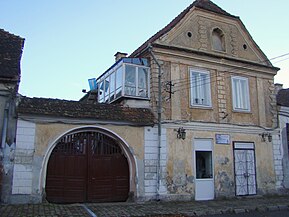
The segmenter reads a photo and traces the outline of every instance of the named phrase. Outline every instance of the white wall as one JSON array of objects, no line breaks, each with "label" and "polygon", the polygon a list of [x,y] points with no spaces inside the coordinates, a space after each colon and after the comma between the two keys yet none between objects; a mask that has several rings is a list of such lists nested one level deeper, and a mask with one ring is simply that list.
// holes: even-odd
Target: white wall
[{"label": "white wall", "polygon": [[[152,127],[146,127],[145,130],[144,145],[145,143],[144,152],[144,184],[145,196],[148,198],[154,198],[157,193],[157,179],[158,157],[158,127],[150,128]],[[167,194],[166,184],[165,180],[166,174],[167,154],[166,137],[166,129],[163,128],[161,138],[160,161],[160,186],[159,195],[163,195]]]},{"label": "white wall", "polygon": [[32,168],[33,158],[35,147],[34,149],[35,137],[35,124],[33,123],[21,120],[18,120],[17,125],[16,141],[15,160],[13,175],[12,194],[32,194],[32,180],[33,172]]}]

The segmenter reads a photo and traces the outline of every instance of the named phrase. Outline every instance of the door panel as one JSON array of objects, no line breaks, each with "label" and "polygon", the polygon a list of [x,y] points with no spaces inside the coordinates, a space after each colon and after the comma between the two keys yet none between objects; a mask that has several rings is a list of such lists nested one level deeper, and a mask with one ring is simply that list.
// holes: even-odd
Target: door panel
[{"label": "door panel", "polygon": [[209,200],[214,199],[214,181],[213,160],[213,155],[212,148],[213,150],[212,140],[202,139],[196,139],[195,142],[195,151],[194,155],[195,161],[195,178],[196,176],[195,185],[195,199],[198,200]]},{"label": "door panel", "polygon": [[80,157],[62,156],[60,157],[54,154],[52,154],[49,161],[47,173],[46,189],[47,199],[49,201],[69,203],[76,202],[84,202],[85,196],[86,186],[85,188],[86,182],[86,171],[79,169],[84,167],[86,163],[86,159],[82,156]]},{"label": "door panel", "polygon": [[128,198],[129,186],[129,169],[127,160],[117,142],[113,139],[105,135],[95,132],[88,132],[69,135],[62,138],[53,150],[49,160],[47,168],[46,189],[47,200],[51,202],[67,203],[82,202],[103,202],[124,201]]},{"label": "door panel", "polygon": [[[235,173],[236,195],[239,196],[250,195],[254,195],[257,193],[256,190],[256,180],[255,159],[255,154],[254,147],[253,143],[244,144],[243,146],[243,143],[235,143],[234,146]],[[235,149],[237,147],[239,148]]]}]

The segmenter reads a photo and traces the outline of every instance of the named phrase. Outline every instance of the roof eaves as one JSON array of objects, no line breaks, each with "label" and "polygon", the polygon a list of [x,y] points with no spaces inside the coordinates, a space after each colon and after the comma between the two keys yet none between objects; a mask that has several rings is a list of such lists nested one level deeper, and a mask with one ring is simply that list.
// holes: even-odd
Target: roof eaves
[{"label": "roof eaves", "polygon": [[254,65],[260,67],[271,69],[278,71],[280,70],[280,68],[272,66],[273,65],[268,65],[260,64],[263,62],[257,63],[259,62],[253,62],[247,61],[243,59],[240,59],[228,56],[222,56],[215,54],[197,50],[188,49],[183,47],[179,47],[167,45],[159,44],[155,43],[154,42],[153,47],[164,49],[174,50],[183,52],[192,53],[208,57],[219,58],[225,59],[230,61],[234,61],[245,64],[245,66],[250,65]]},{"label": "roof eaves", "polygon": [[52,123],[73,124],[85,124],[89,125],[94,124],[108,125],[125,126],[136,126],[140,127],[145,126],[151,126],[155,125],[155,121],[147,122],[138,122],[124,121],[104,120],[99,119],[95,118],[94,119],[90,118],[89,118],[67,117],[51,115],[40,114],[22,113],[18,113],[18,117],[17,118],[22,120],[31,121],[37,123]]}]

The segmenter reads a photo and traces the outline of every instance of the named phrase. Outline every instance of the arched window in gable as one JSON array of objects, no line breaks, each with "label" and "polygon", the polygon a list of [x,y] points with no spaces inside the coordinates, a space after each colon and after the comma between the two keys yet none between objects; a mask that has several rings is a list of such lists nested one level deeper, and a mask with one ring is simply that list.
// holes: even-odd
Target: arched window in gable
[{"label": "arched window in gable", "polygon": [[215,28],[212,32],[212,46],[213,50],[220,51],[225,51],[225,38],[223,32],[219,28]]}]

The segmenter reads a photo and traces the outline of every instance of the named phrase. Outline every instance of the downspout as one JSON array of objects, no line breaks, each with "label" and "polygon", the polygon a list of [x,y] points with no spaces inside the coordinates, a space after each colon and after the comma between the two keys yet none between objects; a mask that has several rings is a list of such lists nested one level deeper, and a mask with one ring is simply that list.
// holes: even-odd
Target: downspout
[{"label": "downspout", "polygon": [[159,62],[157,60],[155,56],[152,51],[152,47],[150,46],[148,50],[151,55],[153,59],[156,63],[158,67],[158,103],[157,107],[158,121],[158,145],[157,170],[157,179],[156,200],[160,200],[160,186],[161,176],[160,167],[161,149],[161,112],[162,106],[161,87],[161,66]]},{"label": "downspout", "polygon": [[1,149],[3,150],[5,148],[6,140],[7,131],[8,121],[8,117],[9,113],[8,115],[9,109],[9,102],[6,102],[5,108],[4,111],[3,123],[2,134]]}]

